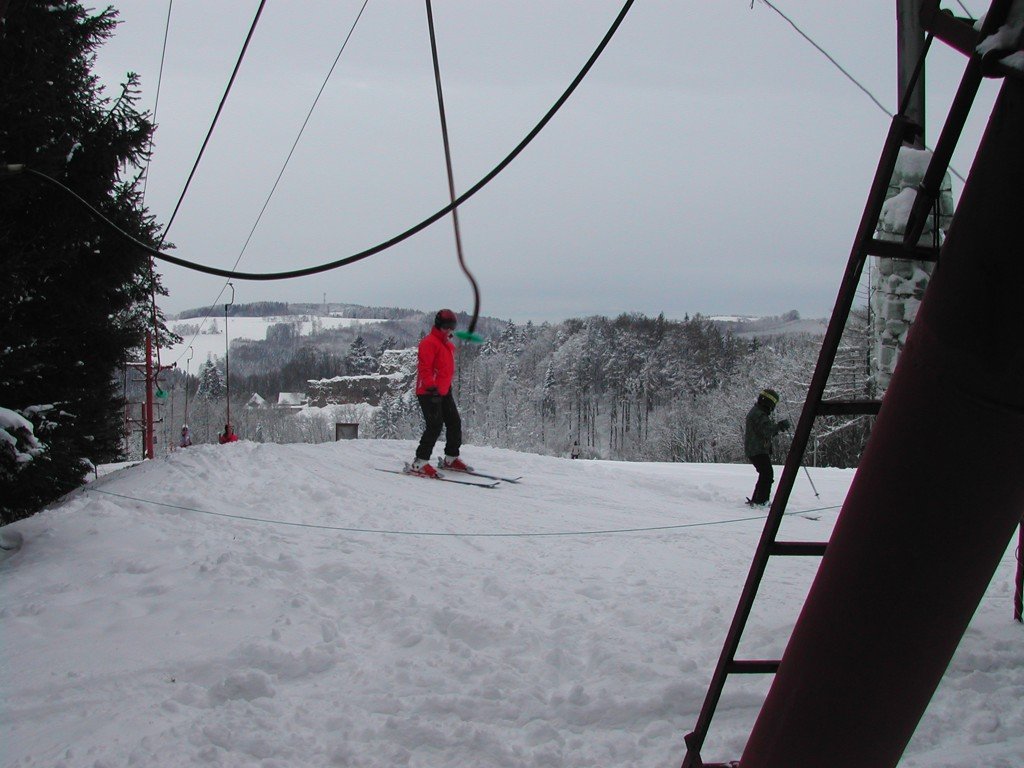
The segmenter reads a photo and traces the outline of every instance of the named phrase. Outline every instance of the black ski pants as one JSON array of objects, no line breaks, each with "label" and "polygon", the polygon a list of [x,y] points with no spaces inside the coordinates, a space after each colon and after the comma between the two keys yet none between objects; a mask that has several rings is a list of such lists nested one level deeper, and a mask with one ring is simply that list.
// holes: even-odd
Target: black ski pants
[{"label": "black ski pants", "polygon": [[444,396],[430,395],[421,395],[417,396],[425,421],[425,428],[416,452],[416,457],[428,462],[443,427],[446,433],[445,455],[455,457],[459,455],[462,439],[461,419],[453,396],[450,392]]},{"label": "black ski pants", "polygon": [[758,472],[758,478],[752,495],[750,501],[756,504],[766,504],[769,500],[774,480],[773,466],[769,454],[759,454],[748,458]]}]

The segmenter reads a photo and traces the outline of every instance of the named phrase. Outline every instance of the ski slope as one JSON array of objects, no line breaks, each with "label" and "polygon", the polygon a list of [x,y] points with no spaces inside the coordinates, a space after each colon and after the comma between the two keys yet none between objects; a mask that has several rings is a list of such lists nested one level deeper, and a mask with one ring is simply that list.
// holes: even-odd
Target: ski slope
[{"label": "ski slope", "polygon": [[[678,766],[707,688],[763,523],[742,501],[753,485],[754,469],[740,465],[637,464],[571,460],[469,446],[462,454],[484,472],[525,477],[520,484],[480,489],[373,471],[411,459],[412,442],[361,440],[315,445],[236,444],[195,447],[102,476],[55,507],[3,529],[6,540],[22,539],[21,548],[0,561],[0,646],[2,653],[0,765],[22,768],[207,765],[228,767],[421,766]],[[1015,561],[1009,550],[901,765],[922,768],[1017,768],[1024,763],[1024,634],[1010,619]],[[744,657],[771,658],[781,653],[816,566],[815,558],[777,558],[771,562],[740,652]],[[827,539],[853,474],[850,470],[811,470],[820,500],[801,474],[780,539]],[[706,760],[738,759],[770,680],[731,679],[702,754]]]}]

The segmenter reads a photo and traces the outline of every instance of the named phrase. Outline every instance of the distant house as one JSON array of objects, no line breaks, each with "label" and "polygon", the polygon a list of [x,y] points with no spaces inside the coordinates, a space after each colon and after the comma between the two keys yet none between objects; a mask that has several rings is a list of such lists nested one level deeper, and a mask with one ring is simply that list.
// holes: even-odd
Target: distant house
[{"label": "distant house", "polygon": [[305,406],[308,401],[306,394],[301,392],[280,392],[278,396],[276,407],[284,409],[297,410]]},{"label": "distant house", "polygon": [[258,393],[253,393],[247,402],[247,407],[254,408],[266,408],[268,405],[267,401]]}]

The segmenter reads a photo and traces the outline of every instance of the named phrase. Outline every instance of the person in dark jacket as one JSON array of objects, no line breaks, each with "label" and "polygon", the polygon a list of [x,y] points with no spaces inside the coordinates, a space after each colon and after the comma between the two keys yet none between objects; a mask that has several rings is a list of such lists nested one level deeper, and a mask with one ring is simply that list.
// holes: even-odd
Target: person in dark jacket
[{"label": "person in dark jacket", "polygon": [[774,479],[774,475],[771,457],[773,438],[780,433],[790,428],[790,422],[786,419],[776,422],[771,415],[779,401],[779,394],[774,389],[766,388],[760,392],[755,404],[748,413],[745,420],[744,443],[745,455],[758,472],[758,478],[752,495],[746,502],[752,506],[765,506],[769,500]]},{"label": "person in dark jacket", "polygon": [[436,314],[433,328],[419,343],[416,394],[424,416],[425,426],[412,466],[413,472],[434,477],[437,473],[430,463],[431,454],[443,428],[446,434],[444,457],[441,463],[442,468],[458,471],[473,471],[459,456],[462,439],[461,419],[451,390],[455,369],[455,348],[451,338],[457,324],[456,314],[451,309],[442,309]]}]

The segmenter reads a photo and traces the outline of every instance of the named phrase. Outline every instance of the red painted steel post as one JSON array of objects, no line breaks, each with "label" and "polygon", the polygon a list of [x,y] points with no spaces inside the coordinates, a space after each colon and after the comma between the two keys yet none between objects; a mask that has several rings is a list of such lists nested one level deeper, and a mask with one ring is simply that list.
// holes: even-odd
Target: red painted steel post
[{"label": "red painted steel post", "polygon": [[994,110],[948,237],[824,557],[773,684],[740,761],[741,768],[890,768],[898,763],[1008,545],[1024,509],[1024,313],[1020,313],[1024,260],[1021,256],[1020,218],[1024,197],[1024,82],[1006,81]]},{"label": "red painted steel post", "polygon": [[153,367],[152,332],[147,330],[146,341],[146,357],[145,366],[146,396],[144,422],[144,436],[145,458],[154,459],[154,395],[153,388],[155,379]]}]

